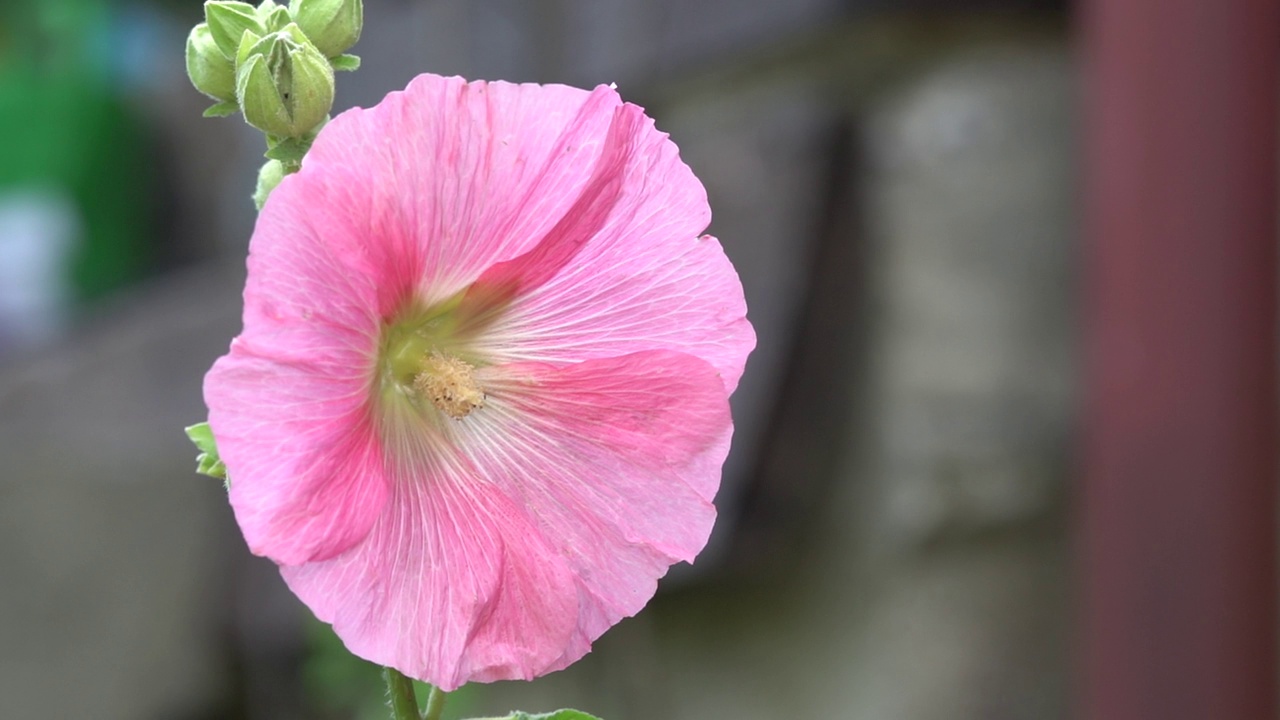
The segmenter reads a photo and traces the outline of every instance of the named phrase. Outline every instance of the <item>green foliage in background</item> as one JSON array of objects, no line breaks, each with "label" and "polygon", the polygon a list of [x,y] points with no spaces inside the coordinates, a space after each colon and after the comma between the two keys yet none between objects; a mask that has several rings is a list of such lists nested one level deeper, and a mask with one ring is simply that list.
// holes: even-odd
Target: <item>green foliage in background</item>
[{"label": "green foliage in background", "polygon": [[80,300],[91,300],[143,276],[151,261],[155,181],[142,127],[119,96],[110,73],[107,34],[111,26],[111,7],[102,0],[41,0],[37,2],[0,3],[0,159],[0,192],[34,188],[60,190],[73,199],[81,214],[84,235],[68,270]]}]

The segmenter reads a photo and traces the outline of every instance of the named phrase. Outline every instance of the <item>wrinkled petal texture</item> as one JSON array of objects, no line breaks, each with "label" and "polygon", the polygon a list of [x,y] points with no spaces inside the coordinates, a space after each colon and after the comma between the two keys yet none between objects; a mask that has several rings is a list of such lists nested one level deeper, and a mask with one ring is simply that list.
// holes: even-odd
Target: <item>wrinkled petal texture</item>
[{"label": "wrinkled petal texture", "polygon": [[[263,208],[251,242],[243,331],[205,379],[210,421],[231,480],[230,502],[251,550],[277,562],[289,587],[359,655],[449,690],[469,681],[531,678],[572,664],[611,625],[641,610],[672,563],[692,560],[705,544],[715,518],[714,499],[733,428],[727,403],[754,343],[738,279],[717,241],[703,234],[710,217],[705,192],[668,139],[638,107],[623,103],[613,89],[477,83],[425,75],[373,108],[347,111],[325,126],[299,172],[284,179]],[[384,326],[408,303],[430,305],[458,297],[460,317],[481,318],[473,342],[486,403],[465,417],[434,422],[388,412],[379,399],[379,345]]]}]

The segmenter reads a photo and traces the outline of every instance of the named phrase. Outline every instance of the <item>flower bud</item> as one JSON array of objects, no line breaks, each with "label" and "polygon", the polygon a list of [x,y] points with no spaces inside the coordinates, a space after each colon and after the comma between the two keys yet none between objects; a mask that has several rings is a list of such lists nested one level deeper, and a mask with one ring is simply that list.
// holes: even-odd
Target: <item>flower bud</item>
[{"label": "flower bud", "polygon": [[259,36],[266,34],[266,28],[259,18],[257,9],[247,3],[227,0],[208,0],[205,5],[206,21],[213,39],[218,48],[227,59],[233,59],[243,35],[246,29]]},{"label": "flower bud", "polygon": [[188,38],[186,48],[186,66],[189,77],[196,89],[208,96],[223,102],[231,102],[235,100],[235,71],[233,61],[222,54],[213,39],[207,23],[201,23],[194,28]]},{"label": "flower bud", "polygon": [[289,8],[291,16],[315,46],[327,57],[337,57],[357,42],[361,34],[363,17],[362,0],[291,0]]},{"label": "flower bud", "polygon": [[334,74],[329,62],[307,39],[297,25],[291,24],[279,31],[258,39],[246,31],[236,58],[236,97],[248,123],[270,135],[282,138],[299,138],[324,121],[332,105],[334,94]]},{"label": "flower bud", "polygon": [[260,168],[253,198],[257,210],[261,211],[269,195],[281,181],[286,174],[284,166],[280,161],[272,159],[268,161]]}]

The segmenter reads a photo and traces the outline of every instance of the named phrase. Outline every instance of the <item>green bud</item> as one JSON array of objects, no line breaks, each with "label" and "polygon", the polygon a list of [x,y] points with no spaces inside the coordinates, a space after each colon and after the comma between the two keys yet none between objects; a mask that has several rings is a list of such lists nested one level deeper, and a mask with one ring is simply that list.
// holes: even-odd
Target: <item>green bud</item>
[{"label": "green bud", "polygon": [[200,92],[219,101],[228,102],[235,100],[235,72],[234,65],[228,57],[224,56],[214,41],[210,29],[206,23],[201,23],[194,28],[188,38],[186,48],[186,68],[192,83]]},{"label": "green bud", "polygon": [[256,187],[253,198],[257,210],[261,211],[269,195],[281,181],[285,174],[284,166],[280,161],[272,159],[266,162],[259,171]]},{"label": "green bud", "polygon": [[213,39],[218,48],[227,59],[233,58],[245,31],[250,31],[259,36],[266,34],[266,27],[259,19],[257,9],[247,3],[228,0],[208,0],[205,4],[206,21]]},{"label": "green bud", "polygon": [[307,39],[297,25],[291,24],[280,31],[255,39],[248,31],[244,34],[236,58],[236,96],[247,122],[267,134],[281,138],[300,138],[325,120],[332,105],[334,94],[334,74],[329,62]]},{"label": "green bud", "polygon": [[336,57],[355,44],[360,37],[363,19],[362,0],[291,0],[289,7],[290,14],[307,36],[326,57]]}]

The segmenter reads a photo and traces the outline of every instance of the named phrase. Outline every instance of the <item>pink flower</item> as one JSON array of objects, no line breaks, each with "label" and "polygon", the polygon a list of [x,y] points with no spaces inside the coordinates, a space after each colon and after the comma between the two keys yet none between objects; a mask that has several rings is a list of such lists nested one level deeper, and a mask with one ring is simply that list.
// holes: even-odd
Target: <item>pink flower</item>
[{"label": "pink flower", "polygon": [[450,690],[470,680],[526,679],[568,666],[611,625],[643,608],[671,563],[692,560],[705,544],[716,514],[712,504],[733,428],[727,403],[754,343],[739,280],[715,239],[702,235],[710,215],[703,187],[639,107],[622,103],[614,89],[475,83],[424,75],[374,108],[346,111],[326,126],[299,171],[277,187],[258,219],[250,248],[243,331],[205,379],[210,421],[231,480],[230,502],[251,551],[277,562],[289,587],[360,656]]}]

